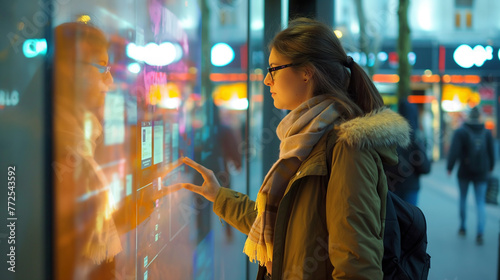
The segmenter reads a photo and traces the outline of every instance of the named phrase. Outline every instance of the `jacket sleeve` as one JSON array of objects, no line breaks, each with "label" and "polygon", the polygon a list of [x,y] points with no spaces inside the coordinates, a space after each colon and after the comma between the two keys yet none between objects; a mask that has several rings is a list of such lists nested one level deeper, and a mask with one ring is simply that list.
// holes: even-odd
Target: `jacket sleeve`
[{"label": "jacket sleeve", "polygon": [[353,148],[339,142],[333,151],[333,157],[326,201],[326,218],[329,235],[329,252],[330,260],[334,268],[332,275],[332,279],[382,279],[383,275],[382,269],[383,247],[383,220],[385,216],[385,206],[382,201],[382,196],[385,196],[388,187],[384,186],[385,191],[380,189],[378,183],[380,170],[370,150]]},{"label": "jacket sleeve", "polygon": [[460,130],[456,130],[454,134],[453,135],[451,144],[447,161],[447,169],[448,171],[452,171],[456,161],[458,159],[460,151],[461,143],[460,134]]},{"label": "jacket sleeve", "polygon": [[220,188],[216,196],[213,207],[214,213],[238,230],[247,235],[249,232],[257,216],[257,211],[255,208],[255,202],[253,201],[246,195],[227,188]]}]

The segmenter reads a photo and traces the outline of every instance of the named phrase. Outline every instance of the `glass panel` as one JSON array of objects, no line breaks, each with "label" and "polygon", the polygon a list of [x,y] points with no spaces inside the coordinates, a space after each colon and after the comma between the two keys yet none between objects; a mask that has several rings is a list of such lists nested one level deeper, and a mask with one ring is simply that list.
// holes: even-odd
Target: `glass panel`
[{"label": "glass panel", "polygon": [[[249,172],[248,189],[246,193],[250,196],[250,198],[255,200],[264,178],[263,169],[263,151],[268,139],[264,138],[275,134],[268,134],[263,131],[264,123],[263,115],[264,89],[265,86],[263,81],[267,73],[266,68],[268,65],[268,60],[264,44],[264,30],[265,26],[264,13],[264,0],[255,0],[250,2],[249,9],[250,9],[249,18],[250,29],[249,54],[249,86],[248,137],[245,146],[248,156]],[[257,275],[258,264],[249,262],[248,279],[255,279]]]},{"label": "glass panel", "polygon": [[[220,4],[216,1],[126,1],[100,1],[73,2],[60,6],[54,18],[54,60],[55,238],[55,267],[57,279],[165,279],[167,274],[169,279],[236,279],[245,274],[246,259],[242,253],[244,235],[221,224],[212,212],[212,204],[188,191],[171,188],[178,182],[189,182],[201,185],[203,181],[200,175],[178,161],[186,155],[210,168],[218,175],[221,184],[244,192],[246,188],[245,158],[238,148],[243,140],[247,108],[241,105],[246,98],[246,87],[238,89],[236,104],[228,107],[216,103],[216,85],[229,85],[216,82],[215,68],[209,64],[211,47],[219,39],[207,34],[217,34],[227,38],[235,37],[229,32],[238,32],[243,39],[230,42],[235,52],[235,63],[224,69],[223,74],[246,74],[244,51],[247,35],[238,31],[247,30],[246,20],[236,15],[247,13],[245,0]],[[221,29],[223,24],[231,23],[227,29]],[[225,19],[219,25],[214,21]]]},{"label": "glass panel", "polygon": [[[247,0],[233,1],[203,1],[206,5],[206,11],[202,33],[206,35],[207,41],[203,41],[203,54],[210,52],[210,60],[202,70],[202,78],[208,82],[204,86],[206,93],[206,115],[211,124],[205,127],[210,129],[206,143],[203,147],[209,147],[202,156],[203,163],[214,171],[221,185],[243,193],[247,193],[247,170],[246,157],[242,144],[245,139],[248,103],[247,83],[248,49],[247,37],[248,31],[248,4]],[[243,279],[245,274],[247,257],[242,253],[246,236],[226,223],[221,228],[221,223],[218,218],[214,216],[210,223],[214,233],[214,247],[215,279]],[[204,73],[211,73],[207,77]]]}]

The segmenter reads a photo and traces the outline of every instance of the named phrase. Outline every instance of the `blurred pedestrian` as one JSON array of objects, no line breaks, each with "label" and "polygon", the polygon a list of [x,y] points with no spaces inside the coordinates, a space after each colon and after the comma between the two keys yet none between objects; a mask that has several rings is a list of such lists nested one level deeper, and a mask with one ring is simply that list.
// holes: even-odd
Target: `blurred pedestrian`
[{"label": "blurred pedestrian", "polygon": [[415,104],[410,103],[406,100],[398,103],[398,110],[401,115],[406,118],[412,130],[410,134],[410,145],[406,148],[398,146],[397,150],[398,154],[398,164],[394,166],[390,166],[386,167],[386,174],[388,181],[388,188],[404,200],[416,206],[418,201],[418,195],[420,188],[420,175],[429,173],[431,169],[431,163],[426,153],[425,147],[425,143],[419,132],[419,125],[418,110]]},{"label": "blurred pedestrian", "polygon": [[[214,203],[213,210],[216,214],[248,236],[243,250],[251,260],[260,262],[258,279],[382,279],[383,240],[387,187],[383,164],[397,164],[396,144],[409,144],[409,126],[404,118],[384,106],[381,96],[363,68],[347,55],[331,27],[307,18],[299,18],[291,21],[286,29],[278,33],[270,44],[269,69],[263,83],[269,87],[276,108],[292,111],[279,123],[276,133],[281,142],[279,157],[266,176],[255,201],[251,200],[248,196],[220,186],[214,172],[185,157],[183,162],[200,172],[205,181],[201,186],[181,182],[182,187],[200,194]],[[331,155],[332,161],[327,161],[327,152]]]},{"label": "blurred pedestrian", "polygon": [[456,130],[453,136],[448,158],[447,167],[448,175],[450,175],[456,161],[459,160],[460,164],[457,174],[460,192],[459,211],[460,220],[459,235],[466,236],[466,200],[469,183],[473,182],[477,211],[477,230],[476,241],[479,245],[483,244],[483,237],[486,219],[486,213],[485,209],[486,199],[487,181],[490,173],[493,169],[495,164],[494,157],[493,138],[490,131],[485,128],[484,124],[481,120],[481,115],[478,107],[474,107],[470,111],[467,119],[461,127]]}]

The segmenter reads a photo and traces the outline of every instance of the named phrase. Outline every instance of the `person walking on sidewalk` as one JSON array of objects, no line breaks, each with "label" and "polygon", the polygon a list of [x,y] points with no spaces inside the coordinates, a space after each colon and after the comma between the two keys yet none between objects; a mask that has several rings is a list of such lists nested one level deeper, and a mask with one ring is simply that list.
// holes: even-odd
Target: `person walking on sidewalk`
[{"label": "person walking on sidewalk", "polygon": [[398,146],[397,150],[398,154],[398,164],[393,166],[386,166],[385,169],[388,182],[388,188],[404,200],[416,206],[418,201],[418,196],[420,188],[420,179],[421,175],[430,173],[431,167],[431,162],[425,151],[425,143],[419,132],[419,122],[418,109],[416,105],[405,100],[398,103],[399,114],[406,118],[412,130],[410,134],[410,145],[406,148]]},{"label": "person walking on sidewalk", "polygon": [[467,121],[459,128],[455,132],[453,136],[448,158],[447,165],[448,176],[450,175],[456,161],[459,160],[460,164],[457,174],[460,192],[459,208],[460,222],[459,235],[465,236],[466,232],[466,200],[469,183],[473,182],[477,211],[477,234],[476,241],[479,246],[483,243],[483,237],[486,219],[486,199],[487,181],[489,174],[493,169],[495,164],[494,157],[493,139],[490,131],[486,129],[481,121],[481,115],[478,107],[475,107],[470,110]]}]

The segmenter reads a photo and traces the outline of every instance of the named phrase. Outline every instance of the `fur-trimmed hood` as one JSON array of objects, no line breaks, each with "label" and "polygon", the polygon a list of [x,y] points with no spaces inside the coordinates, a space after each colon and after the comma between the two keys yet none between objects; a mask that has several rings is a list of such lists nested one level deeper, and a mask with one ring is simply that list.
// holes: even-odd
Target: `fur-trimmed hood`
[{"label": "fur-trimmed hood", "polygon": [[410,142],[409,134],[411,129],[405,118],[398,114],[387,108],[382,108],[363,116],[352,119],[343,123],[338,126],[337,142],[345,142],[347,145],[359,148],[376,148],[397,145],[404,147],[408,146]]}]

